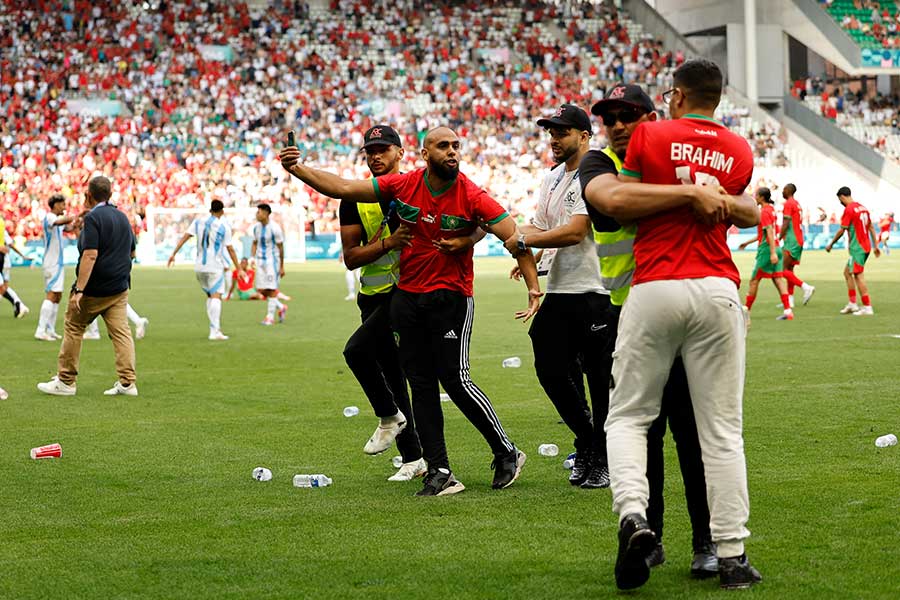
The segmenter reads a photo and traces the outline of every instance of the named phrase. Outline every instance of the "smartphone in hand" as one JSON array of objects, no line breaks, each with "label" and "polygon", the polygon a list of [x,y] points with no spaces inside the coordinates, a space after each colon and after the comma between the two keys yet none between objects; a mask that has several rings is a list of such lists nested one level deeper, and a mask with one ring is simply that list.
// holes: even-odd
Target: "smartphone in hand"
[{"label": "smartphone in hand", "polygon": [[287,145],[288,147],[292,147],[296,146],[295,137],[294,131],[292,129],[288,134],[287,141]]}]

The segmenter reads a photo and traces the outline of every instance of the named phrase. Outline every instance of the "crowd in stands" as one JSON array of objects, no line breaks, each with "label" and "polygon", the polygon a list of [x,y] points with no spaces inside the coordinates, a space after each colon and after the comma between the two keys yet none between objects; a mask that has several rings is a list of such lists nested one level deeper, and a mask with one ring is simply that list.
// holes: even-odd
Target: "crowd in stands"
[{"label": "crowd in stands", "polygon": [[874,49],[883,48],[900,48],[900,12],[896,3],[890,0],[882,2],[875,0],[819,0],[826,10],[851,36],[861,47]]},{"label": "crowd in stands", "polygon": [[[262,200],[273,204],[302,203],[312,232],[337,230],[337,204],[285,176],[276,157],[288,129],[294,129],[310,163],[358,178],[367,175],[359,149],[364,131],[373,124],[387,121],[402,134],[407,152],[403,170],[418,166],[416,149],[428,128],[444,123],[456,129],[464,142],[465,172],[518,215],[530,213],[543,170],[552,163],[546,136],[534,126],[535,120],[565,101],[588,107],[618,80],[647,84],[660,101],[672,69],[686,58],[641,33],[611,3],[474,0],[450,4],[411,0],[333,0],[328,11],[318,12],[299,0],[273,0],[264,12],[223,0],[150,0],[134,3],[76,0],[37,0],[0,6],[0,209],[18,235],[37,238],[47,197],[62,191],[72,211],[80,209],[89,176],[101,172],[115,182],[115,201],[139,223],[148,206],[202,207],[218,197],[228,206],[245,207]],[[761,162],[771,162],[784,141],[773,127],[753,127],[751,141]],[[747,119],[737,108],[721,116],[727,124]],[[83,111],[84,99],[92,100],[92,112]],[[112,115],[95,114],[112,107]]]}]

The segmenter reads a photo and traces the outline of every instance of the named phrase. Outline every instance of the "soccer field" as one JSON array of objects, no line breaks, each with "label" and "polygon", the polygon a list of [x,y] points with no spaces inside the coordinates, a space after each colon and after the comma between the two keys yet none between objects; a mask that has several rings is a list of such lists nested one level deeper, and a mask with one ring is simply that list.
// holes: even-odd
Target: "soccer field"
[{"label": "soccer field", "polygon": [[[615,595],[616,524],[608,491],[571,488],[561,465],[572,439],[536,381],[527,329],[511,315],[526,305],[523,285],[506,280],[511,260],[483,259],[476,262],[476,314],[471,354],[471,375],[492,399],[507,432],[529,458],[518,483],[504,491],[491,491],[490,450],[453,404],[444,404],[449,451],[455,474],[468,488],[461,496],[413,498],[422,482],[388,483],[394,451],[370,458],[361,449],[377,422],[340,352],[359,320],[355,303],[341,300],[346,293],[340,264],[318,262],[290,267],[282,289],[293,297],[286,324],[263,328],[264,303],[228,301],[222,313],[227,342],[208,342],[204,299],[190,269],[136,268],[131,304],[151,321],[146,339],[136,342],[139,398],[102,396],[116,379],[109,339],[85,342],[76,397],[44,397],[34,386],[54,375],[59,344],[32,339],[42,290],[40,270],[15,269],[12,284],[33,311],[26,320],[14,320],[8,303],[0,304],[0,383],[11,395],[0,408],[0,598],[553,598],[609,597]],[[798,306],[794,322],[776,322],[778,297],[771,283],[762,284],[748,341],[745,436],[751,499],[749,556],[765,580],[749,594],[769,598],[896,598],[900,592],[900,448],[876,449],[875,437],[900,430],[900,255],[871,259],[867,270],[875,317],[839,316],[846,299],[841,270],[846,253],[807,252],[798,274],[818,287],[809,307]],[[635,596],[651,598],[719,597],[717,580],[690,580],[690,531],[671,437],[667,441],[665,562]],[[326,473],[335,481],[328,489],[295,489],[290,482],[294,473]],[[51,442],[62,444],[62,459],[31,461],[29,448]],[[263,484],[250,479],[254,466],[270,467],[275,480]],[[557,443],[562,455],[550,459],[537,454],[540,443]],[[502,359],[520,355],[522,369],[502,369]],[[744,277],[748,275],[753,252],[737,256]],[[358,417],[344,418],[341,410],[351,404],[362,409]]]}]

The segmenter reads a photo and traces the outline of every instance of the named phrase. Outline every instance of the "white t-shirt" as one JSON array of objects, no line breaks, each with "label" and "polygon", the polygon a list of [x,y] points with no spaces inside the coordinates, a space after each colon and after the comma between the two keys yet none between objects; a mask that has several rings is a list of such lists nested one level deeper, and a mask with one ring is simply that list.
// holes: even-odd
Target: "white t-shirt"
[{"label": "white t-shirt", "polygon": [[42,266],[46,270],[55,270],[63,267],[63,255],[62,251],[63,247],[62,232],[65,226],[55,224],[60,217],[52,212],[48,212],[43,219],[44,247],[44,253]]},{"label": "white t-shirt", "polygon": [[253,228],[253,237],[257,245],[256,254],[255,256],[257,265],[266,268],[278,268],[280,263],[280,255],[277,243],[284,243],[284,236],[282,230],[279,225],[270,219],[265,225],[257,221]]},{"label": "white t-shirt", "polygon": [[201,217],[194,220],[189,231],[196,239],[197,244],[195,266],[195,271],[205,273],[222,273],[224,268],[229,264],[226,254],[227,248],[232,243],[231,228],[228,222],[223,218],[218,218],[211,215],[206,217]]},{"label": "white t-shirt", "polygon": [[[610,293],[602,287],[598,256],[593,238],[590,233],[576,245],[557,249],[548,275],[546,293]],[[550,171],[543,181],[539,194],[535,216],[531,221],[534,226],[545,231],[564,225],[577,215],[588,215],[582,196],[577,170],[566,172],[564,162]],[[545,249],[545,253],[551,250]]]}]

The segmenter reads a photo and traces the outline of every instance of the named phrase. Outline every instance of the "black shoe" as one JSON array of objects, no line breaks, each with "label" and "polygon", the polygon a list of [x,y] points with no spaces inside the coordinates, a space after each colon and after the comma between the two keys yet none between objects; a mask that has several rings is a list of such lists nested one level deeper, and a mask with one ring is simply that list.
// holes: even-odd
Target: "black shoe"
[{"label": "black shoe", "polygon": [[509,487],[519,477],[522,467],[526,460],[526,454],[514,448],[510,453],[501,458],[495,458],[490,467],[495,470],[492,486],[493,489],[503,489]]},{"label": "black shoe", "polygon": [[656,536],[650,527],[645,518],[637,514],[629,514],[622,520],[618,534],[619,543],[618,552],[615,568],[615,576],[617,587],[623,590],[633,589],[641,586],[649,579],[650,569],[647,563],[647,559],[657,545]]},{"label": "black shoe", "polygon": [[720,588],[725,589],[745,589],[762,582],[762,578],[760,574],[749,562],[745,554],[740,555],[742,556],[729,558],[718,558],[720,584]]},{"label": "black shoe", "polygon": [[587,478],[590,471],[591,463],[589,452],[578,452],[575,457],[573,466],[568,482],[574,486],[581,485]]},{"label": "black shoe", "polygon": [[692,577],[698,579],[706,579],[718,575],[719,571],[719,567],[718,560],[716,556],[716,546],[712,541],[707,540],[699,544],[695,545],[691,565],[690,572]]},{"label": "black shoe", "polygon": [[18,318],[21,311],[21,303],[17,301],[14,305],[14,318]]},{"label": "black shoe", "polygon": [[601,465],[595,463],[591,469],[586,480],[579,486],[584,489],[598,489],[610,487],[610,482],[608,468],[606,465]]},{"label": "black shoe", "polygon": [[651,568],[664,564],[665,560],[665,554],[663,545],[660,541],[647,557],[646,560],[647,566]]},{"label": "black shoe", "polygon": [[458,493],[465,489],[464,485],[456,479],[448,469],[442,468],[429,470],[424,479],[424,485],[423,489],[417,492],[415,496],[435,496],[450,495]]}]

